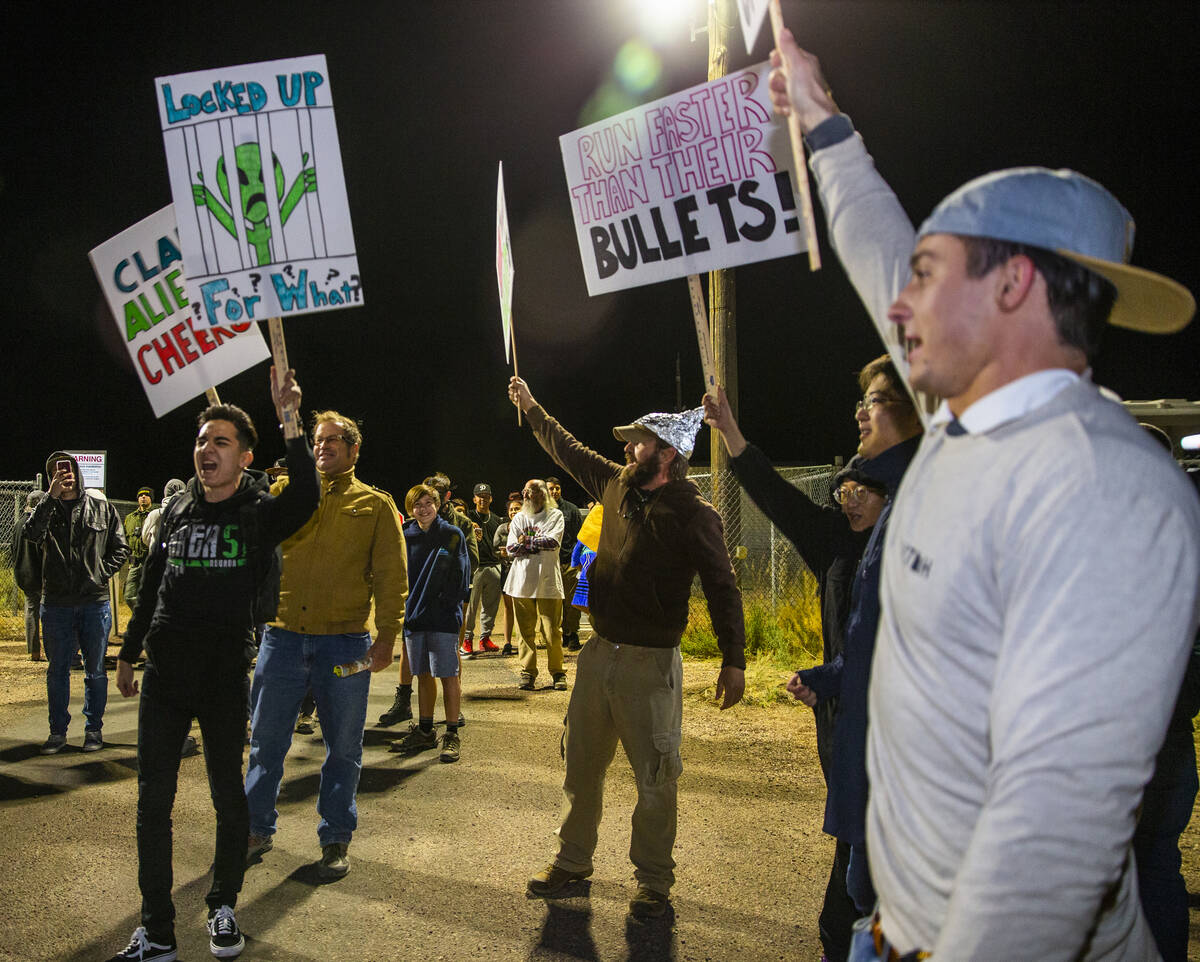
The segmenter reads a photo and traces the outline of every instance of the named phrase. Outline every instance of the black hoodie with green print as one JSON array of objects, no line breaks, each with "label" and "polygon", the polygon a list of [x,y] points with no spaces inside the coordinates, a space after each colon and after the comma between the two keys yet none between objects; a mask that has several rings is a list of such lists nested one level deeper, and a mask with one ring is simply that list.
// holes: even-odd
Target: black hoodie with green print
[{"label": "black hoodie with green print", "polygon": [[312,453],[303,437],[286,442],[290,484],[277,498],[269,494],[269,481],[263,472],[246,469],[235,494],[214,504],[206,501],[195,476],[164,513],[144,568],[143,583],[119,657],[132,664],[145,646],[148,661],[157,669],[169,668],[175,673],[201,667],[215,659],[244,671],[246,646],[259,619],[255,610],[263,579],[270,567],[270,559],[279,543],[303,526],[319,505],[319,487]]}]

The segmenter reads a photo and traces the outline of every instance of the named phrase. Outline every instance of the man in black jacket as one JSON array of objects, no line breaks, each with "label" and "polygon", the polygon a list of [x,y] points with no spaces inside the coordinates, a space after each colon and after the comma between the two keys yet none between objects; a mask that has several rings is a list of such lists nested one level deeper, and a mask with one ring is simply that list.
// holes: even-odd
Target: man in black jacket
[{"label": "man in black jacket", "polygon": [[46,678],[49,714],[49,736],[40,751],[45,755],[55,754],[64,748],[69,724],[70,664],[76,651],[82,651],[85,671],[84,715],[86,720],[83,751],[90,752],[103,748],[102,727],[107,698],[107,675],[103,664],[112,617],[108,594],[108,581],[119,571],[130,554],[118,511],[103,498],[85,492],[77,460],[67,452],[57,451],[46,460],[46,472],[51,481],[47,497],[34,508],[23,529],[23,539],[41,552],[41,612],[43,645],[48,661]]},{"label": "man in black jacket", "polygon": [[[278,498],[271,496],[265,474],[249,470],[257,435],[249,415],[232,404],[219,404],[202,411],[193,456],[196,473],[185,490],[164,512],[145,566],[143,585],[117,662],[117,687],[126,698],[139,692],[132,666],[145,646],[146,662],[139,710],[137,843],[142,900],[141,921],[128,946],[109,962],[165,962],[176,958],[171,858],[171,817],[183,741],[194,717],[199,720],[217,826],[212,885],[208,893],[210,948],[220,958],[236,957],[245,945],[232,911],[242,882],[250,823],[242,779],[242,758],[247,719],[249,664],[254,625],[274,617],[280,574],[277,545],[306,522],[318,505],[319,491],[312,453],[302,435],[286,440],[291,483]],[[300,393],[290,370],[278,386],[271,371],[276,413],[299,408]]]},{"label": "man in black jacket", "polygon": [[27,652],[33,662],[43,661],[40,626],[41,575],[41,556],[39,550],[22,537],[25,524],[33,510],[46,496],[45,492],[33,490],[28,493],[23,515],[17,519],[13,533],[11,551],[15,579],[25,598],[24,617]]}]

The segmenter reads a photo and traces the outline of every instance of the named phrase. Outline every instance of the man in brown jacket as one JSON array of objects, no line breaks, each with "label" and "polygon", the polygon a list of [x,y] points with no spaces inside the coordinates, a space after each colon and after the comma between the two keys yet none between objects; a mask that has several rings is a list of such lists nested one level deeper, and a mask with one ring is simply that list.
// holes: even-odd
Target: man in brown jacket
[{"label": "man in brown jacket", "polygon": [[626,442],[624,467],[583,446],[536,403],[523,379],[513,377],[509,387],[510,400],[524,412],[539,443],[605,509],[597,556],[590,570],[589,611],[594,634],[580,654],[566,719],[564,802],[558,853],[548,866],[528,881],[529,893],[549,897],[592,874],[605,776],[620,739],[636,775],[638,799],[633,815],[630,852],[638,885],[629,913],[642,918],[661,916],[666,911],[675,863],[671,854],[676,831],[677,781],[681,771],[682,671],[679,642],[686,625],[691,584],[699,573],[723,659],[715,690],[723,710],[740,701],[744,686],[744,624],[742,603],[724,540],[721,518],[687,479],[687,464],[702,417],[702,408],[680,414],[651,414],[613,431],[616,438]]}]

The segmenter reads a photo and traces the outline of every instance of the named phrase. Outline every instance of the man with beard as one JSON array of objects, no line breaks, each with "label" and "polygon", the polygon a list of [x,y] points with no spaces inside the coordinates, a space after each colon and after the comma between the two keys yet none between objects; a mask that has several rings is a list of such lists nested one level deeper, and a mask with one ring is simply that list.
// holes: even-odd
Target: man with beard
[{"label": "man with beard", "polygon": [[682,667],[678,645],[686,624],[692,581],[699,575],[723,658],[715,689],[723,710],[740,701],[744,687],[744,622],[742,605],[717,512],[687,479],[687,464],[701,420],[701,408],[681,414],[652,414],[614,430],[615,437],[626,442],[624,467],[583,446],[536,403],[523,379],[510,379],[509,398],[525,414],[538,442],[605,510],[596,559],[590,570],[589,612],[594,632],[581,654],[566,717],[564,801],[558,851],[552,862],[527,882],[530,894],[550,897],[592,874],[606,772],[620,740],[636,777],[638,801],[633,814],[630,853],[639,887],[628,909],[636,919],[664,915],[674,879],[672,851],[677,824],[677,781],[681,771]]},{"label": "man with beard", "polygon": [[564,521],[543,480],[531,479],[524,485],[522,510],[511,522],[506,545],[512,564],[505,586],[506,593],[513,598],[521,669],[519,689],[533,690],[538,671],[536,639],[539,625],[546,640],[548,669],[556,690],[567,690],[566,674],[563,670],[562,625],[563,585],[559,565],[559,545],[563,535]]}]

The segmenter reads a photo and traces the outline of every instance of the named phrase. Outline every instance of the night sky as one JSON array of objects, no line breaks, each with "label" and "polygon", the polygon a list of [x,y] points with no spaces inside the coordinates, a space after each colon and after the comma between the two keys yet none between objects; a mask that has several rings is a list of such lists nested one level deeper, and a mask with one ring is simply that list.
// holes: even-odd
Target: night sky
[{"label": "night sky", "polygon": [[[476,480],[488,480],[498,496],[554,469],[509,406],[493,258],[496,164],[503,159],[513,236],[518,362],[536,397],[581,439],[616,458],[610,427],[646,412],[675,408],[677,355],[685,406],[698,404],[703,383],[684,279],[589,299],[580,265],[557,138],[595,118],[584,111],[611,78],[617,51],[640,32],[634,11],[651,0],[425,0],[335,3],[8,3],[0,15],[7,40],[0,167],[0,243],[6,272],[3,404],[9,415],[0,478],[32,478],[53,448],[108,449],[110,496],[131,499],[138,485],[189,476],[194,420],[203,398],[156,421],[117,334],[86,252],[171,201],[153,85],[155,76],[318,53],[327,55],[366,306],[297,318],[286,325],[290,358],[305,392],[304,408],[334,407],[364,423],[359,476],[397,495],[435,469],[446,470],[466,498]],[[1110,187],[1138,221],[1134,263],[1168,274],[1198,292],[1195,125],[1199,3],[784,0],[784,17],[803,45],[820,56],[830,85],[915,222],[961,182],[991,169],[1024,164],[1074,167]],[[737,269],[740,420],[746,434],[779,463],[823,463],[853,453],[854,372],[882,348],[829,245],[818,210],[824,269],[811,275],[802,256]],[[1095,367],[1096,379],[1129,399],[1200,398],[1200,322],[1174,336],[1154,337],[1113,329]],[[662,78],[625,107],[704,81],[708,39],[690,41],[685,24],[658,51]],[[263,433],[255,464],[263,468],[283,452],[266,391],[266,364],[220,386],[221,397],[248,408]],[[731,69],[767,58],[769,25],[749,58],[737,27],[731,35]],[[708,461],[707,429],[694,461]],[[704,23],[704,4],[696,0],[692,21]]]}]

